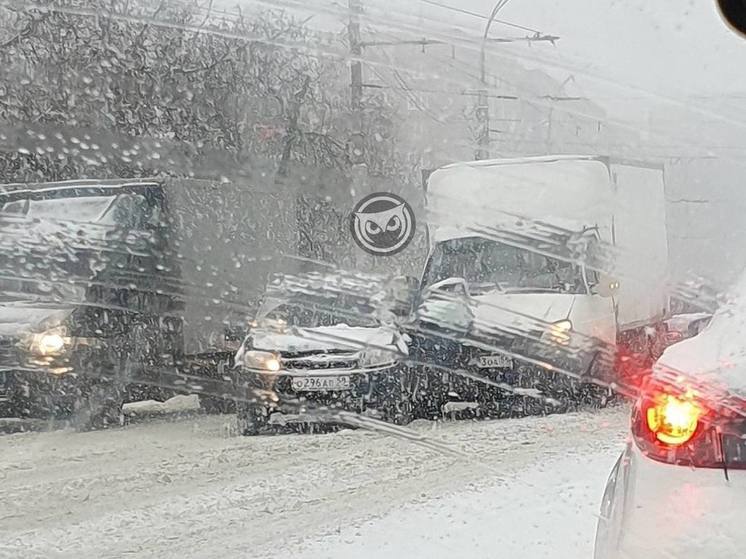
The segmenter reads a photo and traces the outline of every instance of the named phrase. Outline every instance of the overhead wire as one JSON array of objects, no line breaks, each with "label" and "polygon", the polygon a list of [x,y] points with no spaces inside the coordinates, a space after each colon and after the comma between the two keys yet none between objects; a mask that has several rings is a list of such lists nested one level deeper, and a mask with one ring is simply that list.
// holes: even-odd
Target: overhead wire
[{"label": "overhead wire", "polygon": [[[453,6],[432,0],[418,0],[419,2],[449,10],[455,13],[459,13],[485,20],[489,17],[480,13]],[[504,20],[498,19],[493,19],[493,22],[502,25],[513,28],[518,29],[536,34],[541,34],[539,30]]]},{"label": "overhead wire", "polygon": [[[28,11],[38,10],[47,12],[54,11],[89,17],[109,17],[134,23],[161,26],[194,32],[218,35],[231,39],[260,42],[290,49],[295,49],[321,56],[332,56],[339,59],[352,60],[350,56],[340,54],[339,50],[331,50],[317,45],[310,47],[302,41],[270,40],[265,37],[255,36],[239,33],[234,33],[204,27],[163,22],[142,17],[111,13],[104,10],[89,10],[81,8],[71,8],[10,0],[0,0],[0,5],[8,6]],[[646,93],[645,99],[656,99],[677,107],[688,109],[703,116],[710,116],[717,121],[723,121],[741,128],[746,126],[745,122],[705,110],[700,107],[692,107],[681,101],[655,93],[650,92],[638,87],[622,85],[612,81],[611,83],[624,89],[630,89]],[[533,100],[535,105],[582,117],[595,119],[598,115],[590,115],[577,109],[546,102],[542,100]],[[277,9],[277,5],[288,7],[300,7],[302,3],[292,0],[256,0],[257,4],[268,5]],[[639,126],[616,119],[607,118],[605,122],[636,133],[639,132]],[[384,23],[388,27],[411,30],[411,26],[391,19],[389,14]],[[454,39],[454,44],[460,44],[467,48],[474,48],[474,41],[466,41],[461,37],[446,34],[444,37]],[[673,136],[659,132],[650,133],[656,137],[669,138]],[[383,21],[369,14],[362,14],[372,21]],[[331,12],[337,15],[348,12],[338,10]],[[584,71],[580,73],[595,79],[593,75]],[[516,56],[504,57],[512,61]],[[443,36],[443,32],[433,32]],[[717,155],[712,152],[707,155]],[[518,59],[531,57],[519,57]]]}]

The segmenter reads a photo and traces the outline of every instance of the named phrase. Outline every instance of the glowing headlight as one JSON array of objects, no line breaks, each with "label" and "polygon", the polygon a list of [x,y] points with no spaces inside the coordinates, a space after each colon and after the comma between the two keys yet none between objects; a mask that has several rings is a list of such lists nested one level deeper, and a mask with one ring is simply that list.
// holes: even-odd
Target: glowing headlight
[{"label": "glowing headlight", "polygon": [[247,350],[242,355],[243,365],[248,368],[265,370],[271,372],[275,372],[281,370],[281,364],[279,356],[270,352],[251,350]]},{"label": "glowing headlight", "polygon": [[570,337],[573,326],[571,320],[561,320],[550,325],[548,331],[544,333],[543,340],[560,345],[568,345],[570,341]]},{"label": "glowing headlight", "polygon": [[395,363],[397,359],[397,353],[394,349],[372,348],[367,348],[360,353],[359,364],[362,367],[371,367]]},{"label": "glowing headlight", "polygon": [[70,340],[67,336],[63,328],[59,328],[34,335],[32,341],[32,350],[44,356],[51,356],[61,354]]},{"label": "glowing headlight", "polygon": [[39,339],[38,344],[38,348],[41,353],[45,355],[55,354],[60,352],[64,348],[65,342],[64,338],[58,334],[42,334]]}]

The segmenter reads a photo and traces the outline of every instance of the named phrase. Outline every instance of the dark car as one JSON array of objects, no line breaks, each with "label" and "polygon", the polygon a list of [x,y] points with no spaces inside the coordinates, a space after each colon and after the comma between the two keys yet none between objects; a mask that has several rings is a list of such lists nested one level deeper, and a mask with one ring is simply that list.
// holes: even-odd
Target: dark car
[{"label": "dark car", "polygon": [[0,267],[3,271],[0,281],[0,416],[21,418],[50,417],[73,419],[84,428],[121,422],[123,402],[150,398],[162,400],[172,394],[148,379],[149,372],[171,367],[180,359],[183,344],[178,291],[180,271],[167,243],[171,233],[163,187],[156,181],[111,181],[77,181],[31,185],[5,185],[0,192]]},{"label": "dark car", "polygon": [[412,387],[407,369],[402,359],[407,350],[405,339],[395,327],[381,323],[371,306],[357,304],[349,294],[339,294],[328,288],[317,293],[312,289],[302,294],[266,296],[257,317],[235,358],[237,382],[247,395],[238,402],[238,417],[241,431],[248,435],[257,434],[272,424],[306,423],[336,423],[334,413],[343,410],[372,415],[391,423],[406,424],[412,419]]}]

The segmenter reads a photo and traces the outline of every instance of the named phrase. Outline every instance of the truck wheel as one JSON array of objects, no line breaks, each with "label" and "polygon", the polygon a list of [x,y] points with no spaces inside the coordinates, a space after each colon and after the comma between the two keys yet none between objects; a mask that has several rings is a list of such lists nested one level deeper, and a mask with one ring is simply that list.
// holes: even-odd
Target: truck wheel
[{"label": "truck wheel", "polygon": [[609,388],[590,383],[581,385],[581,402],[592,409],[603,409],[613,402],[615,396],[612,390]]},{"label": "truck wheel", "polygon": [[234,413],[236,412],[236,407],[235,402],[223,398],[212,396],[200,395],[198,396],[200,408],[206,413],[210,415],[218,415]]},{"label": "truck wheel", "polygon": [[[581,402],[595,409],[602,409],[606,407],[615,400],[616,395],[612,389],[606,386],[592,382],[584,381],[580,387],[580,394]],[[599,353],[594,356],[588,368],[585,378],[590,380],[594,379],[606,383],[611,382],[615,376],[615,367]]]},{"label": "truck wheel", "polygon": [[123,408],[124,398],[122,392],[112,385],[97,383],[83,388],[80,393],[75,412],[74,422],[77,429],[82,431],[97,430],[120,426],[124,425],[124,417]]},{"label": "truck wheel", "polygon": [[79,395],[73,411],[74,415],[73,422],[77,429],[85,431],[102,429],[124,425],[125,421],[123,409],[129,380],[131,377],[132,361],[129,355],[121,358],[113,373],[101,371],[92,371],[87,375],[79,377]]},{"label": "truck wheel", "polygon": [[241,435],[246,436],[255,436],[260,434],[268,425],[269,414],[266,406],[260,404],[240,402],[236,404],[238,428]]}]

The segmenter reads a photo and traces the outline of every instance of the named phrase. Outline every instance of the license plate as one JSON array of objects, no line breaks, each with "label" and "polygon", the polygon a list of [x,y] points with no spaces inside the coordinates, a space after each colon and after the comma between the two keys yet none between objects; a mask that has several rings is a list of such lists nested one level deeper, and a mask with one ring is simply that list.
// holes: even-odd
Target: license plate
[{"label": "license plate", "polygon": [[306,391],[342,391],[351,389],[351,381],[350,376],[306,376],[302,377],[294,377],[292,380],[292,390],[301,392]]},{"label": "license plate", "polygon": [[502,354],[498,355],[479,356],[477,364],[479,368],[512,368],[513,364],[512,358]]}]

